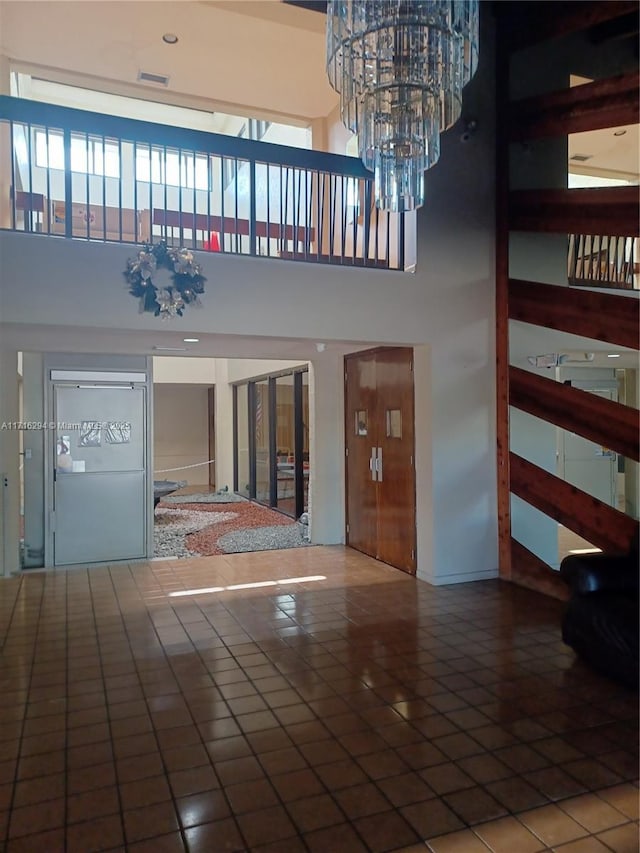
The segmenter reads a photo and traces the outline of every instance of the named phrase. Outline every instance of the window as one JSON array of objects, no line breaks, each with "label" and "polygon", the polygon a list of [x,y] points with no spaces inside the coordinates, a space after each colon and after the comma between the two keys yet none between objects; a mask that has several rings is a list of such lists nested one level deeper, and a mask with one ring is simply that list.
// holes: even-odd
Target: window
[{"label": "window", "polygon": [[368,432],[368,415],[367,410],[357,410],[355,413],[355,435],[360,436],[367,436]]},{"label": "window", "polygon": [[236,178],[239,164],[237,159],[234,158],[222,157],[223,171],[223,184],[225,191],[229,186]]},{"label": "window", "polygon": [[208,155],[177,151],[145,146],[136,146],[136,179],[143,182],[169,185],[189,189],[209,191],[210,187]]},{"label": "window", "polygon": [[265,135],[271,124],[271,122],[251,118],[243,124],[240,130],[236,135],[240,138],[245,138],[256,141],[260,141]]},{"label": "window", "polygon": [[[106,141],[102,138],[71,133],[71,150],[70,154],[72,171],[107,177],[120,178],[120,155],[118,143]],[[65,166],[64,141],[63,134],[57,131],[36,130],[34,135],[35,139],[35,158],[37,167],[63,170]]]},{"label": "window", "polygon": [[271,122],[254,119],[249,119],[249,138],[253,140],[260,141],[265,135],[271,124]]}]

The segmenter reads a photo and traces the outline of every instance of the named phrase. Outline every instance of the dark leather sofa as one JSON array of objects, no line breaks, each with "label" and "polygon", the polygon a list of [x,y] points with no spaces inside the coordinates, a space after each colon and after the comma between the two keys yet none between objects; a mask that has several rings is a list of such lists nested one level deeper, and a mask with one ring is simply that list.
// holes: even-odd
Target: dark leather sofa
[{"label": "dark leather sofa", "polygon": [[562,624],[562,639],[598,671],[637,690],[639,678],[639,572],[638,538],[637,534],[627,555],[613,555],[602,553],[583,555],[570,555],[561,561],[560,574],[572,591]]}]

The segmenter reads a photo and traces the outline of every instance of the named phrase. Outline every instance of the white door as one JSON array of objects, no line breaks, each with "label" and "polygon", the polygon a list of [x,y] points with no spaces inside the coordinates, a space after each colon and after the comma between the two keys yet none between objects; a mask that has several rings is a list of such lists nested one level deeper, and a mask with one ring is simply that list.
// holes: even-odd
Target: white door
[{"label": "white door", "polygon": [[146,556],[146,502],[145,443],[146,439],[145,388],[137,386],[89,386],[60,384],[54,386],[55,433],[53,515],[54,565],[63,565],[140,558]]},{"label": "white door", "polygon": [[[616,507],[616,488],[617,454],[609,449],[563,429],[563,446],[564,480],[612,507]],[[617,400],[617,393],[612,389],[589,391],[610,400]]]}]

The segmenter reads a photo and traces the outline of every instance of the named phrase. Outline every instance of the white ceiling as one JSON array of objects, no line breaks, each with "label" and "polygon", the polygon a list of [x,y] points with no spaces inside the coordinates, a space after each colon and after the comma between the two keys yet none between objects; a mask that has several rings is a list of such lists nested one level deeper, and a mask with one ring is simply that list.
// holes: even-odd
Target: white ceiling
[{"label": "white ceiling", "polygon": [[[612,369],[628,368],[633,369],[640,369],[640,357],[637,351],[609,343],[583,337],[561,331],[528,324],[518,321],[510,320],[510,351],[511,363],[526,367],[526,357],[554,353],[565,354],[580,360],[585,352],[593,353],[593,360],[567,365],[567,367],[604,367]],[[609,354],[619,354],[619,358],[608,358]]]},{"label": "white ceiling", "polygon": [[[337,96],[328,84],[325,72],[324,16],[274,0],[218,2],[135,0],[128,2],[109,2],[90,0],[84,2],[0,0],[0,52],[8,56],[19,69],[34,72],[45,69],[47,79],[90,84],[99,89],[96,78],[106,80],[114,93],[130,94],[132,87],[163,101],[231,112],[234,106],[250,107],[252,114],[266,118],[293,117],[307,120],[328,115],[337,104]],[[140,70],[170,76],[169,87],[136,83]],[[170,46],[161,41],[163,33],[175,33],[179,38],[178,44]]]},{"label": "white ceiling", "polygon": [[[181,357],[209,357],[255,359],[283,359],[297,362],[314,360],[364,350],[381,342],[326,341],[193,333],[186,327],[181,328],[178,322],[159,325],[157,331],[114,330],[94,328],[6,324],[2,328],[2,348],[29,351],[103,353]],[[198,337],[199,343],[184,343],[184,337]],[[317,343],[324,347],[320,353]]]},{"label": "white ceiling", "polygon": [[583,162],[570,161],[570,171],[581,174],[604,175],[609,177],[637,181],[640,173],[640,139],[638,125],[570,134],[569,139],[569,158],[575,155],[585,155],[590,158]]},{"label": "white ceiling", "polygon": [[[569,134],[568,141],[569,167],[571,172],[578,174],[603,176],[637,182],[640,171],[640,141],[638,125],[633,125]],[[570,75],[570,87],[578,86],[593,82],[591,78],[582,77],[577,75]],[[575,155],[585,155],[590,159],[580,162],[570,160]]]}]

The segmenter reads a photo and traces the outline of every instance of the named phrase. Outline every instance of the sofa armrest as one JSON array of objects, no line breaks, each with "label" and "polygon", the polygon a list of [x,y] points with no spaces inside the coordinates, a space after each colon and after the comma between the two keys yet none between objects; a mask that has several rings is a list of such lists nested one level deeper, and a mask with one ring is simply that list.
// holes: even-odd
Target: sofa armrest
[{"label": "sofa armrest", "polygon": [[639,586],[639,574],[637,561],[634,555],[614,555],[599,553],[586,555],[571,555],[563,559],[560,566],[560,574],[563,579],[570,587],[574,594],[583,595],[598,591],[617,592],[638,592]]}]

